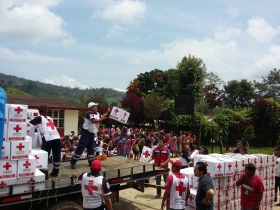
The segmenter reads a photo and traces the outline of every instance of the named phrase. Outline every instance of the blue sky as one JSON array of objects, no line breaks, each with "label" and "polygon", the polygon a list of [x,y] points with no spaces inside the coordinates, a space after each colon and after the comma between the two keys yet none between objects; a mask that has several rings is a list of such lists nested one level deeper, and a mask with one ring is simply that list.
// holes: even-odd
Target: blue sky
[{"label": "blue sky", "polygon": [[0,72],[6,74],[58,85],[83,88],[90,87],[97,88],[104,87],[124,90],[137,75],[156,68],[163,70],[174,69],[184,56],[190,54],[203,59],[208,71],[215,72],[225,81],[245,79],[252,80],[258,80],[265,76],[274,68],[280,69],[280,2],[276,0],[227,1],[221,0],[204,1],[200,0],[154,0],[144,1],[86,0],[82,1],[66,0],[50,0],[46,1],[30,0],[2,0],[0,4]]}]

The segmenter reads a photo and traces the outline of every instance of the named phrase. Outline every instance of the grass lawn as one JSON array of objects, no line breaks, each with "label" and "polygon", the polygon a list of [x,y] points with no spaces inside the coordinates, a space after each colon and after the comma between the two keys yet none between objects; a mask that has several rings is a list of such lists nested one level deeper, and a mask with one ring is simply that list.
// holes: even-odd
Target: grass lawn
[{"label": "grass lawn", "polygon": [[[260,153],[263,154],[267,154],[271,155],[274,154],[274,147],[270,148],[271,147],[267,147],[257,148],[251,147],[248,149],[248,153],[251,154],[256,154]],[[213,152],[212,152],[212,148],[210,144],[210,146],[203,146],[202,144],[202,147],[206,147],[208,149],[209,153],[214,153],[220,153],[220,147],[216,146],[213,147]],[[224,148],[222,148],[222,153],[223,155],[226,151],[226,149]],[[235,149],[234,147],[233,149]]]}]

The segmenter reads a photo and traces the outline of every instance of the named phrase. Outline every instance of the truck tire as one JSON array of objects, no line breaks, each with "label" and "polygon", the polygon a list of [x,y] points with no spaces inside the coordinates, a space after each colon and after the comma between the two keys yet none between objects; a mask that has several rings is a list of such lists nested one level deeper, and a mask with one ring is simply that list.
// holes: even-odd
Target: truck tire
[{"label": "truck tire", "polygon": [[63,201],[62,201],[55,203],[52,205],[46,208],[46,209],[51,210],[83,210],[83,207],[80,205],[70,200],[65,200]]}]

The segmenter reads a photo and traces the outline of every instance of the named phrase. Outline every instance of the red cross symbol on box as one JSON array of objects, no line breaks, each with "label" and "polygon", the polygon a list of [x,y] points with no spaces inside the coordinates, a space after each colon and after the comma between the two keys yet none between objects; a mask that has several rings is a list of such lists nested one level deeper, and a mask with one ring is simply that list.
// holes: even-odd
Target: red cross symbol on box
[{"label": "red cross symbol on box", "polygon": [[96,192],[98,190],[98,186],[92,185],[94,184],[94,180],[89,180],[88,185],[84,185],[84,189],[87,190],[89,195],[93,195],[93,191],[95,190]]},{"label": "red cross symbol on box", "polygon": [[261,165],[263,162],[262,158],[264,157],[260,157],[260,161]]},{"label": "red cross symbol on box", "polygon": [[7,170],[9,170],[10,166],[11,167],[13,166],[7,162],[5,163],[7,164],[3,165],[3,169],[4,168]]},{"label": "red cross symbol on box", "polygon": [[19,151],[23,151],[21,150],[26,147],[23,145],[21,144],[23,143],[21,143],[17,146],[16,147]]},{"label": "red cross symbol on box", "polygon": [[116,114],[120,111],[117,109],[114,110],[115,114]]},{"label": "red cross symbol on box", "polygon": [[186,192],[186,187],[184,187],[183,182],[180,182],[178,187],[177,185],[176,187],[176,191],[180,192],[179,193],[179,196],[182,196],[182,194],[185,190]]},{"label": "red cross symbol on box", "polygon": [[150,156],[150,153],[146,150],[143,154],[145,157],[146,158]]},{"label": "red cross symbol on box", "polygon": [[126,116],[126,111],[124,114],[124,119]]},{"label": "red cross symbol on box", "polygon": [[228,165],[229,170],[230,170],[232,166],[230,162]]},{"label": "red cross symbol on box", "polygon": [[15,130],[17,132],[18,132],[23,129],[18,125],[15,125],[17,126],[12,129]]},{"label": "red cross symbol on box", "polygon": [[27,162],[22,165],[26,167],[24,168],[27,168],[32,164],[28,162],[30,161],[25,161]]},{"label": "red cross symbol on box", "polygon": [[49,120],[47,124],[46,122],[47,127],[51,127],[51,130],[55,130],[55,127],[52,120]]},{"label": "red cross symbol on box", "polygon": [[3,180],[0,184],[0,186],[2,189],[5,185],[6,187],[6,184]]},{"label": "red cross symbol on box", "polygon": [[19,113],[23,111],[24,110],[19,107],[18,107],[13,111],[16,111],[18,115],[19,114],[21,114]]},{"label": "red cross symbol on box", "polygon": [[190,201],[192,201],[194,199],[191,193],[189,196]]},{"label": "red cross symbol on box", "polygon": [[236,168],[238,168],[238,162],[236,160],[235,167]]},{"label": "red cross symbol on box", "polygon": [[29,178],[31,179],[27,182],[31,183],[35,183],[33,182],[37,181],[32,178]]},{"label": "red cross symbol on box", "polygon": [[36,158],[36,161],[41,158],[38,157],[40,156],[35,155],[34,157]]},{"label": "red cross symbol on box", "polygon": [[254,163],[256,166],[257,162],[256,158],[254,158],[254,159]]},{"label": "red cross symbol on box", "polygon": [[230,183],[230,177],[227,178],[227,183]]},{"label": "red cross symbol on box", "polygon": [[220,170],[221,170],[222,166],[220,164],[216,167]]}]

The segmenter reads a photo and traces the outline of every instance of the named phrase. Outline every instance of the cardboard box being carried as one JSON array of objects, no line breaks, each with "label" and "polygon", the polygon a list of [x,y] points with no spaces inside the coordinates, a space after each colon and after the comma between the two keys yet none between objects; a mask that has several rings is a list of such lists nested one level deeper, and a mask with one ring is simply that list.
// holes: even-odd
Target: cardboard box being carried
[{"label": "cardboard box being carried", "polygon": [[9,119],[8,123],[26,123],[27,121],[27,106],[25,105],[18,105],[10,104],[8,110],[9,108],[9,112],[8,115]]},{"label": "cardboard box being carried", "polygon": [[30,177],[34,176],[36,167],[36,159],[31,155],[30,154],[28,160],[18,160],[17,177],[17,178]]},{"label": "cardboard box being carried", "polygon": [[16,178],[17,170],[17,161],[5,160],[0,160],[0,180],[3,179],[5,179]]},{"label": "cardboard box being carried", "polygon": [[2,148],[1,153],[2,151],[2,160],[10,160],[10,153],[11,151],[10,146],[10,142],[3,142]]},{"label": "cardboard box being carried", "polygon": [[[45,174],[43,174],[40,170],[36,169],[35,174],[33,177],[24,178],[20,178],[17,180],[17,184],[22,184],[20,185],[15,185],[13,189],[13,194],[15,194],[26,193],[31,192],[32,187],[32,183],[34,183],[34,191],[44,190],[45,188],[45,182],[42,181],[45,181]],[[37,182],[41,182],[42,183],[37,183]]]},{"label": "cardboard box being carried", "polygon": [[11,160],[15,160],[28,159],[29,153],[29,142],[27,141],[18,141],[14,142],[8,142],[11,143]]},{"label": "cardboard box being carried", "polygon": [[24,141],[26,136],[26,127],[27,127],[26,123],[9,123],[7,127],[8,127],[7,132],[7,140],[5,141]]},{"label": "cardboard box being carried", "polygon": [[44,169],[48,168],[48,153],[45,151],[38,148],[37,149],[33,149],[31,150],[31,154],[29,155],[32,155],[36,160],[36,169]]}]

